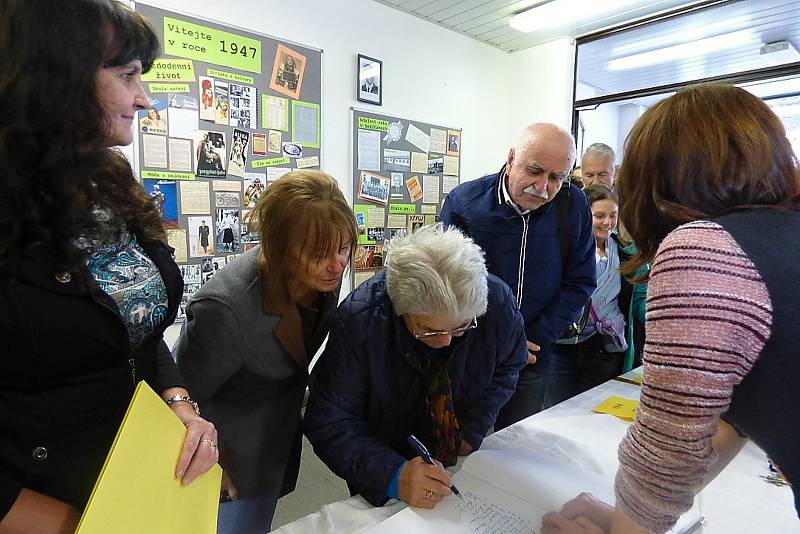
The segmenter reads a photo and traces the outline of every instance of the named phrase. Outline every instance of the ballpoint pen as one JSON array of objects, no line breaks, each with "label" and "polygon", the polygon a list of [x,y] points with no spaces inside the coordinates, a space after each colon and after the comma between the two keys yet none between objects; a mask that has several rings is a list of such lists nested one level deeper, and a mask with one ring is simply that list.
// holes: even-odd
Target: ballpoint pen
[{"label": "ballpoint pen", "polygon": [[[407,439],[408,442],[418,455],[422,458],[424,462],[430,465],[435,465],[435,463],[429,452],[422,442],[417,439],[414,435],[409,435]],[[463,498],[457,488],[453,485],[451,485],[450,488],[452,492],[460,498],[464,499]]]}]

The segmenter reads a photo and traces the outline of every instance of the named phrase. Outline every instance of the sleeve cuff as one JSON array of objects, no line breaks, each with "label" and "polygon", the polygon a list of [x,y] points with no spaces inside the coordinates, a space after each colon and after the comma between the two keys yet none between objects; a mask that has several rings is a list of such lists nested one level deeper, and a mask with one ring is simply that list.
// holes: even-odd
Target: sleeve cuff
[{"label": "sleeve cuff", "polygon": [[396,471],[393,477],[390,482],[388,487],[386,491],[386,496],[391,499],[399,499],[398,493],[399,489],[399,481],[400,475],[405,463],[403,463]]}]

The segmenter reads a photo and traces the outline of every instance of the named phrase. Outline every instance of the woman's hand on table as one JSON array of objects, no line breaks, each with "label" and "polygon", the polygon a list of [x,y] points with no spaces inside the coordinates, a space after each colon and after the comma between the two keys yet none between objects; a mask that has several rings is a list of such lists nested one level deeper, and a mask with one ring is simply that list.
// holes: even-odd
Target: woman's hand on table
[{"label": "woman's hand on table", "polygon": [[601,534],[611,532],[614,508],[588,493],[582,493],[565,504],[560,512],[550,512],[543,517],[543,534]]}]

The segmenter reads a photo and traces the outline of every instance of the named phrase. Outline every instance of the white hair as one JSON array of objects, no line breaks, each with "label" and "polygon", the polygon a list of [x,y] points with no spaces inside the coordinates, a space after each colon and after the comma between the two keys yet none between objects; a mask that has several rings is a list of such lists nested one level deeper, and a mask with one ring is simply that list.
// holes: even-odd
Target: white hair
[{"label": "white hair", "polygon": [[518,138],[514,148],[514,153],[516,158],[523,158],[525,153],[537,144],[547,147],[547,151],[563,151],[563,156],[568,160],[568,168],[563,170],[567,171],[573,167],[576,157],[576,151],[575,140],[571,133],[557,125],[550,123],[534,123],[525,127]]},{"label": "white hair", "polygon": [[465,236],[456,228],[444,228],[440,225],[419,228],[410,235],[394,237],[390,242],[385,263],[388,292],[397,314],[441,315],[456,323],[466,322],[486,312],[488,293],[487,272],[483,250],[470,238]]},{"label": "white hair", "polygon": [[608,145],[603,143],[592,143],[586,150],[583,155],[584,158],[587,155],[591,155],[603,157],[610,156],[613,165],[615,161],[615,153],[613,149]]}]

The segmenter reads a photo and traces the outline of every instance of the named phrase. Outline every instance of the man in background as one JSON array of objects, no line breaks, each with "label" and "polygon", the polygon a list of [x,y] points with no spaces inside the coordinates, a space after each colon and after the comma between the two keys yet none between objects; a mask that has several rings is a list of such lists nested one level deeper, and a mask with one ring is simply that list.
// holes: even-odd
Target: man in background
[{"label": "man in background", "polygon": [[586,197],[575,185],[562,186],[574,164],[576,155],[574,139],[567,131],[553,124],[537,123],[525,128],[499,172],[459,185],[446,198],[441,215],[443,224],[458,227],[482,247],[486,254],[487,268],[511,287],[524,319],[529,351],[528,364],[520,373],[515,393],[500,412],[495,425],[496,431],[537,412],[542,408],[547,370],[552,345],[578,316],[595,286],[595,245],[592,230],[592,218]]},{"label": "man in background", "polygon": [[613,189],[615,181],[616,168],[615,167],[615,153],[611,147],[602,143],[594,143],[588,147],[581,159],[581,164],[582,180],[585,188],[595,184],[603,184]]}]

